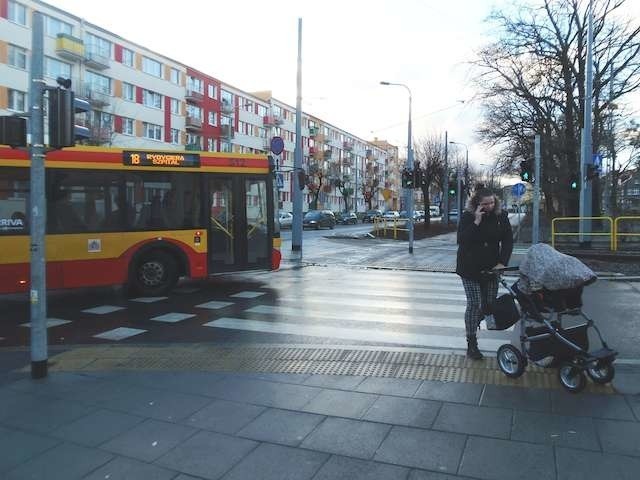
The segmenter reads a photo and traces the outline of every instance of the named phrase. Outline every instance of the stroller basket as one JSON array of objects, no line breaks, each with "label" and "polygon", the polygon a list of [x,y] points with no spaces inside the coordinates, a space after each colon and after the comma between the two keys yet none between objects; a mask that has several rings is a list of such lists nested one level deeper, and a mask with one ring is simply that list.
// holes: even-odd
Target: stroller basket
[{"label": "stroller basket", "polygon": [[[578,352],[555,337],[545,325],[541,327],[527,327],[525,331],[526,337],[548,334],[549,336],[539,339],[530,341],[527,352],[530,359],[534,361],[540,360],[546,357],[552,356],[559,360],[568,360],[574,357]],[[588,323],[566,328],[559,328],[558,333],[564,338],[570,341],[587,352],[589,348],[589,343],[587,331]]]}]

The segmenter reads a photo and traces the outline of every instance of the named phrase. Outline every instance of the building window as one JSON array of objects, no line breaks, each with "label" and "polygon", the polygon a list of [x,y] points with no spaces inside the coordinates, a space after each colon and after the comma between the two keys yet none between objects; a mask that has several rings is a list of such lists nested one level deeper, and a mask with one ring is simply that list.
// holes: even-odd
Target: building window
[{"label": "building window", "polygon": [[228,153],[232,152],[232,144],[229,142],[228,142],[224,141],[226,142],[221,142],[220,147],[220,151],[223,152]]},{"label": "building window", "polygon": [[209,125],[213,126],[217,126],[217,117],[216,112],[211,111],[209,112],[208,113],[208,121]]},{"label": "building window", "polygon": [[54,37],[61,33],[72,35],[72,25],[56,18],[44,15],[44,26],[45,34]]},{"label": "building window", "polygon": [[131,67],[133,67],[134,63],[134,53],[133,51],[123,47],[122,52],[122,64]]},{"label": "building window", "polygon": [[211,138],[208,138],[207,141],[207,149],[210,153],[211,152],[215,151],[215,140]]},{"label": "building window", "polygon": [[18,24],[26,26],[26,7],[20,3],[10,0],[9,0],[8,5],[8,20]]},{"label": "building window", "polygon": [[142,68],[144,72],[159,78],[162,78],[162,64],[155,60],[151,59],[147,57],[143,57]]},{"label": "building window", "polygon": [[134,120],[130,118],[122,118],[122,133],[128,135],[134,135]]},{"label": "building window", "polygon": [[170,103],[171,109],[171,113],[177,115],[181,114],[180,113],[180,101],[176,99],[172,98],[171,97]]},{"label": "building window", "polygon": [[148,90],[143,90],[143,105],[151,107],[161,109],[162,107],[162,95],[158,93]]},{"label": "building window", "polygon": [[111,86],[111,78],[87,70],[85,77],[85,84],[87,88],[91,91],[96,91],[107,94],[111,95],[112,91]]},{"label": "building window", "polygon": [[170,70],[170,81],[175,84],[178,85],[180,82],[180,71],[177,69],[172,67]]},{"label": "building window", "polygon": [[261,138],[267,138],[267,130],[263,127],[258,127],[258,137]]},{"label": "building window", "polygon": [[18,68],[25,70],[26,68],[26,49],[13,45],[9,45],[8,53],[9,61],[9,65]]},{"label": "building window", "polygon": [[177,129],[172,128],[170,131],[171,139],[171,143],[177,145],[180,143],[180,131]]},{"label": "building window", "polygon": [[8,89],[8,109],[19,112],[26,112],[26,93],[16,90]]},{"label": "building window", "polygon": [[212,84],[209,84],[208,87],[208,97],[214,99],[216,98],[216,94],[217,94],[216,90],[216,86]]},{"label": "building window", "polygon": [[233,94],[227,91],[223,90],[221,90],[221,99],[222,103],[225,103],[229,105],[233,105],[234,103],[233,98]]},{"label": "building window", "polygon": [[44,72],[45,76],[52,78],[62,77],[67,79],[71,78],[71,72],[72,68],[70,64],[49,57],[45,57],[44,62]]},{"label": "building window", "polygon": [[200,135],[188,134],[187,135],[187,145],[191,145],[195,146],[200,150],[202,150],[202,138]]},{"label": "building window", "polygon": [[135,86],[129,83],[123,83],[122,86],[122,98],[129,101],[135,101]]},{"label": "building window", "polygon": [[145,138],[156,140],[162,140],[162,128],[160,125],[150,124],[152,123],[143,122],[143,134]]},{"label": "building window", "polygon": [[200,120],[202,120],[203,113],[202,108],[199,107],[194,105],[188,104],[187,105],[187,116]]},{"label": "building window", "polygon": [[266,107],[262,105],[258,105],[257,108],[257,112],[259,116],[263,117],[267,115],[267,109]]},{"label": "building window", "polygon": [[194,78],[196,77],[188,76],[187,90],[197,92],[201,94],[204,94],[204,83],[202,79]]},{"label": "building window", "polygon": [[85,38],[85,46],[88,51],[106,58],[111,59],[112,57],[112,44],[110,41],[90,33],[86,33]]}]

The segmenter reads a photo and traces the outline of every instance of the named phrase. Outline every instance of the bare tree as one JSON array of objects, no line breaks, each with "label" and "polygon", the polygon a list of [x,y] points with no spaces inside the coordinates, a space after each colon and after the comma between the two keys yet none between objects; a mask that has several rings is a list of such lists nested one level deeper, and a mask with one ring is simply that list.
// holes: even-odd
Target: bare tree
[{"label": "bare tree", "polygon": [[[540,133],[542,140],[543,176],[541,184],[549,212],[572,213],[577,209],[577,195],[569,193],[566,179],[579,174],[580,136],[583,121],[587,23],[587,0],[543,0],[542,6],[530,6],[521,1],[514,5],[513,11],[496,11],[488,18],[499,39],[480,50],[475,64],[480,71],[476,79],[484,109],[484,121],[478,133],[487,144],[500,147],[499,165],[502,171],[512,171],[519,160],[533,158],[533,136]],[[616,16],[626,0],[594,0],[594,19],[593,148],[596,152],[606,141],[607,124],[610,120],[611,105],[640,87],[640,27],[635,19],[623,20]]]},{"label": "bare tree", "polygon": [[415,142],[414,151],[416,166],[420,171],[420,175],[421,181],[419,187],[422,192],[424,200],[425,220],[425,228],[429,229],[430,223],[429,209],[430,205],[431,194],[436,191],[441,192],[441,185],[443,184],[442,173],[444,171],[445,159],[444,153],[445,147],[444,134],[432,134],[425,137],[420,138]]}]

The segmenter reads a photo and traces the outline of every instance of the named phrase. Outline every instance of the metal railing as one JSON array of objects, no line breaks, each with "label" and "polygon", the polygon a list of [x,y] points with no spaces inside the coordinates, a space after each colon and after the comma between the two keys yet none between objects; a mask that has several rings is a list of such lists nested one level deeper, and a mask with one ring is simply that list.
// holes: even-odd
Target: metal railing
[{"label": "metal railing", "polygon": [[[640,216],[622,216],[614,218],[606,216],[588,217],[557,217],[552,220],[551,229],[551,244],[555,249],[556,237],[568,236],[597,237],[609,236],[609,247],[611,251],[618,251],[618,242],[620,237],[640,237],[640,231],[636,232],[629,232],[619,231],[623,222],[627,224],[631,221],[640,221]],[[584,220],[595,220],[603,222],[609,226],[608,231],[572,232],[557,231],[557,223],[570,221],[579,222]]]},{"label": "metal railing", "polygon": [[[399,231],[404,231],[409,232],[408,228],[404,228],[409,219],[397,217],[392,219],[390,218],[377,217],[373,217],[373,225],[376,236],[378,235],[378,231],[382,229],[383,236],[385,236],[386,238],[387,230],[393,231],[393,238],[397,240],[397,235]],[[392,226],[389,226],[389,223],[392,223]]]}]

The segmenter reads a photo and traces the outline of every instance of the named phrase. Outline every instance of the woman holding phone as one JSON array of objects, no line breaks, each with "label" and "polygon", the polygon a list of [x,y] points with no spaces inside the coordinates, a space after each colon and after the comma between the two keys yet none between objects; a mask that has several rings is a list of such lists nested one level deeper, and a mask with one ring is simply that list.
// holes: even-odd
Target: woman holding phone
[{"label": "woman holding phone", "polygon": [[512,231],[507,212],[501,210],[499,200],[490,189],[477,189],[469,200],[460,220],[457,233],[458,248],[456,273],[461,277],[466,296],[465,324],[467,340],[467,357],[476,360],[481,360],[483,356],[478,347],[476,332],[484,315],[483,306],[492,303],[497,296],[498,282],[495,276],[482,275],[482,271],[505,267],[508,263],[512,252],[513,244]]}]

